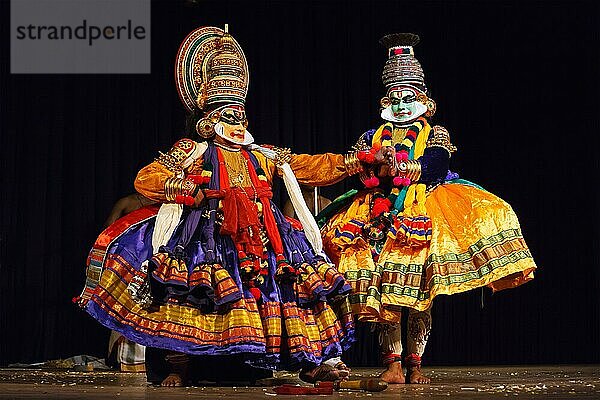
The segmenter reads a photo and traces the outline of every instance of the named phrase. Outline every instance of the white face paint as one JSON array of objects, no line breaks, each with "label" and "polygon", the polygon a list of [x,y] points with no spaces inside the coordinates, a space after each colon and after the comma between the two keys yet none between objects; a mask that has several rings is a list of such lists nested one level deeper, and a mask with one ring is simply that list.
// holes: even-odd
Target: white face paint
[{"label": "white face paint", "polygon": [[221,122],[217,122],[214,127],[216,134],[231,144],[245,146],[253,143],[254,139],[252,135],[246,129],[242,127],[241,130],[231,129],[231,125]]},{"label": "white face paint", "polygon": [[415,120],[427,111],[427,106],[417,101],[418,92],[412,88],[406,87],[401,87],[389,93],[389,98],[391,105],[382,110],[381,117],[385,120],[402,124],[406,124]]},{"label": "white face paint", "polygon": [[218,123],[216,123],[214,128],[217,135],[224,139],[231,144],[244,146],[255,142],[252,136],[246,129],[247,121],[243,107],[235,106],[237,107],[227,107],[221,110],[221,115]]}]

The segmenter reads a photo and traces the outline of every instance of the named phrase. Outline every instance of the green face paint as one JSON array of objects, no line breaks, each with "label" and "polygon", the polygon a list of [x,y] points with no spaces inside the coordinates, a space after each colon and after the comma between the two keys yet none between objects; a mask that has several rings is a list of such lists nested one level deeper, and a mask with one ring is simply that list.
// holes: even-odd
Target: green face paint
[{"label": "green face paint", "polygon": [[391,104],[391,109],[392,115],[396,122],[404,123],[412,121],[422,115],[427,111],[427,107],[423,104],[417,101],[417,92],[410,88],[403,88],[398,90],[395,90],[389,93],[389,97]]}]

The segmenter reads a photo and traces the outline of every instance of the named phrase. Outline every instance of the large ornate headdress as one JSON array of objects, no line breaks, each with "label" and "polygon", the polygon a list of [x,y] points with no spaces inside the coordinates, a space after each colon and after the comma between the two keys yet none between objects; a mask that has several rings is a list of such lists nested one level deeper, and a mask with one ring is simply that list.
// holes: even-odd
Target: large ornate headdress
[{"label": "large ornate headdress", "polygon": [[419,36],[411,33],[399,33],[397,34],[389,34],[380,39],[380,43],[388,49],[388,59],[385,64],[383,71],[382,78],[384,84],[388,90],[399,85],[411,85],[425,93],[427,89],[425,84],[424,73],[419,61],[415,58],[413,47],[419,43]]},{"label": "large ornate headdress", "polygon": [[406,87],[414,89],[417,94],[417,101],[427,107],[426,117],[435,114],[435,102],[431,99],[427,97],[427,87],[425,83],[425,77],[421,65],[414,55],[414,47],[418,44],[420,39],[418,35],[410,33],[398,33],[387,35],[381,38],[380,42],[388,51],[388,58],[384,66],[382,76],[382,80],[388,95],[381,100],[381,104],[384,109],[390,106],[390,101],[389,97],[390,93],[400,88]]},{"label": "large ornate headdress", "polygon": [[[175,65],[176,85],[181,101],[189,112],[200,111],[205,115],[196,125],[197,132],[206,139],[213,136],[223,109],[227,108],[235,114],[234,118],[245,121],[244,105],[249,83],[249,74],[248,67],[243,50],[237,42],[229,33],[226,25],[225,30],[215,27],[203,27],[196,29],[189,34],[182,43],[177,54]],[[252,138],[249,132],[246,142]]]},{"label": "large ornate headdress", "polygon": [[228,32],[216,27],[201,27],[191,32],[181,44],[176,58],[175,69],[176,83],[180,98],[187,110],[192,112],[198,109],[205,112],[223,105],[231,104],[244,105],[249,83],[249,72],[245,56],[239,44]]}]

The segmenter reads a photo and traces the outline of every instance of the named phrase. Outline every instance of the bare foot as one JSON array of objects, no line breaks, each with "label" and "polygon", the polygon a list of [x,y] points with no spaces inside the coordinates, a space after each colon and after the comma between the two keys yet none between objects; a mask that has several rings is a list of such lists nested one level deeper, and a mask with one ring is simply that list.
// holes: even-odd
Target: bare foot
[{"label": "bare foot", "polygon": [[334,368],[338,371],[341,380],[347,380],[350,374],[351,370],[344,362],[340,362],[336,364]]},{"label": "bare foot", "polygon": [[183,384],[182,379],[180,375],[175,373],[171,373],[161,382],[161,386],[172,387],[179,387],[183,386]]},{"label": "bare foot", "polygon": [[380,376],[381,379],[390,384],[405,384],[405,377],[403,373],[402,366],[400,362],[393,362],[387,365],[387,370],[383,372]]},{"label": "bare foot", "polygon": [[422,374],[422,373],[418,367],[414,367],[410,368],[410,366],[407,371],[407,374],[409,379],[408,380],[410,384],[429,384],[431,381],[431,379]]},{"label": "bare foot", "polygon": [[341,371],[330,366],[326,364],[322,364],[316,368],[310,369],[302,369],[298,377],[305,382],[310,383],[315,383],[318,381],[336,381],[342,379],[341,375]]}]

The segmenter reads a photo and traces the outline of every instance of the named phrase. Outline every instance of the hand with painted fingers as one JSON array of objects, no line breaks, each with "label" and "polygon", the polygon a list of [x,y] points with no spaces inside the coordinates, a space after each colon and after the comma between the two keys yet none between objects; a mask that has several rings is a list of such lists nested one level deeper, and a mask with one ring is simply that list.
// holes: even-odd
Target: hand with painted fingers
[{"label": "hand with painted fingers", "polygon": [[377,176],[381,178],[388,177],[393,177],[397,176],[397,171],[395,167],[396,166],[391,166],[387,164],[383,164],[381,165],[380,165],[377,171]]},{"label": "hand with painted fingers", "polygon": [[385,146],[375,153],[375,164],[382,164],[379,170],[379,176],[381,177],[388,176],[393,177],[397,175],[396,166],[396,152],[394,147],[389,146]]},{"label": "hand with painted fingers", "polygon": [[394,147],[388,146],[384,146],[379,149],[374,155],[376,164],[384,164],[392,165],[395,159],[395,151]]}]

